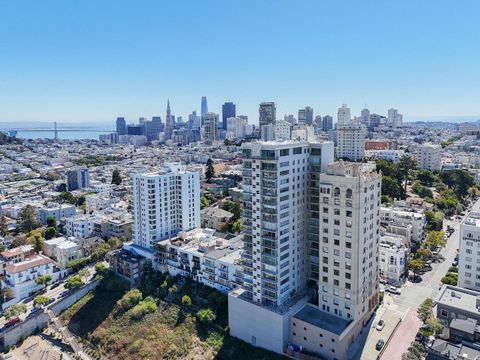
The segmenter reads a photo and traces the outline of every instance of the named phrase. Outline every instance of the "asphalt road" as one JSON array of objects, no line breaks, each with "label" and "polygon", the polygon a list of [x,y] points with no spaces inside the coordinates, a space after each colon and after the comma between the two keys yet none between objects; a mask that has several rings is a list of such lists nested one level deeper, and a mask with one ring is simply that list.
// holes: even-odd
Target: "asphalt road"
[{"label": "asphalt road", "polygon": [[[421,303],[428,297],[434,298],[437,294],[441,285],[441,280],[451,266],[459,246],[459,230],[462,219],[444,220],[444,231],[449,224],[455,230],[440,253],[446,259],[442,262],[432,264],[432,271],[423,274],[421,283],[414,283],[408,282],[403,286],[401,295],[391,295],[392,302],[390,306],[396,309],[401,309],[404,313],[402,322],[395,332],[390,342],[382,355],[381,359],[390,360],[400,360],[403,353],[407,351],[417,332],[421,324],[416,315],[416,310]],[[478,200],[467,213],[471,211],[480,211],[480,200]]]}]

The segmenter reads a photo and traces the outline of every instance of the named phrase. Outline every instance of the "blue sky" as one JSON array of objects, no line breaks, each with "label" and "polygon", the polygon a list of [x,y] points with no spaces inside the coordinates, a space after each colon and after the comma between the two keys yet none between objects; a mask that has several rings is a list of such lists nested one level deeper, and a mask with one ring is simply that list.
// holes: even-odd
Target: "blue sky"
[{"label": "blue sky", "polygon": [[479,27],[480,1],[407,0],[349,1],[293,1],[271,0],[213,1],[71,0],[44,1],[0,0],[0,121],[106,122],[121,114],[133,122],[141,116],[165,115],[166,100],[170,98],[173,114],[185,116],[193,109],[200,110],[201,95],[207,95],[210,111],[221,112],[221,103],[234,100],[239,114],[247,114],[254,123],[258,122],[258,102],[276,101],[278,115],[297,112],[298,108],[310,105],[320,115],[333,114],[342,103],[347,103],[355,115],[367,104],[371,111],[384,114],[389,107],[397,107],[406,120],[447,116],[475,117],[480,114],[480,31]]}]

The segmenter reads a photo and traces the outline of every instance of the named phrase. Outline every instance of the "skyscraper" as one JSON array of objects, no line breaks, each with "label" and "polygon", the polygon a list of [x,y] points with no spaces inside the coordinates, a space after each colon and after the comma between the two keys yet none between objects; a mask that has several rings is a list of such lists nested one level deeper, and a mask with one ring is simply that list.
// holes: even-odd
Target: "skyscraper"
[{"label": "skyscraper", "polygon": [[198,171],[187,171],[184,166],[177,163],[167,164],[161,171],[149,173],[140,173],[132,175],[133,211],[134,220],[133,233],[133,241],[135,245],[152,250],[154,244],[159,241],[176,235],[181,231],[187,231],[200,226],[200,183]]},{"label": "skyscraper", "polygon": [[399,114],[397,109],[392,108],[388,110],[388,118],[387,122],[388,126],[392,127],[393,128],[399,128],[403,126],[403,118],[401,114]]},{"label": "skyscraper", "polygon": [[366,108],[361,111],[361,123],[366,126],[369,127],[370,125],[370,113],[369,109]]},{"label": "skyscraper", "polygon": [[298,111],[298,123],[301,124],[312,125],[313,121],[313,108],[312,108],[308,106],[307,107]]},{"label": "skyscraper", "polygon": [[218,123],[219,115],[211,112],[207,112],[204,117],[204,126],[203,124],[204,132],[204,141],[208,144],[213,144],[217,137],[216,135]]},{"label": "skyscraper", "polygon": [[329,115],[325,115],[322,119],[322,130],[326,132],[327,132],[333,129],[333,117]]},{"label": "skyscraper", "polygon": [[165,129],[165,140],[167,140],[171,139],[173,130],[173,120],[171,112],[169,100],[167,100],[166,120]]},{"label": "skyscraper", "polygon": [[227,119],[236,117],[236,105],[232,102],[227,102],[222,105],[222,128],[226,130],[227,128]]},{"label": "skyscraper", "polygon": [[274,102],[262,102],[259,106],[259,124],[260,128],[261,126],[270,124],[274,124],[276,119],[276,106]]},{"label": "skyscraper", "polygon": [[127,129],[126,122],[124,117],[117,117],[116,122],[116,131],[118,135],[126,135],[127,133]]},{"label": "skyscraper", "polygon": [[206,114],[208,111],[208,107],[207,100],[206,96],[202,96],[201,103],[201,116],[202,126],[203,124],[204,118]]},{"label": "skyscraper", "polygon": [[346,104],[342,104],[342,107],[338,109],[337,120],[337,127],[340,125],[346,125],[351,123],[351,117],[350,108],[348,108]]}]

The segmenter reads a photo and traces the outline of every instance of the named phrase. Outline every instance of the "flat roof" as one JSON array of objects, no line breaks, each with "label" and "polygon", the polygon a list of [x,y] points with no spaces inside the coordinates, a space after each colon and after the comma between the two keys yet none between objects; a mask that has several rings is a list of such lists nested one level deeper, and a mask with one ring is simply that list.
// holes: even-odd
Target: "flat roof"
[{"label": "flat roof", "polygon": [[475,291],[461,288],[449,285],[444,285],[440,291],[436,299],[437,303],[449,306],[471,312],[480,314],[480,312],[477,308],[477,299],[480,295],[480,292]]},{"label": "flat roof", "polygon": [[350,320],[346,320],[323,311],[322,311],[315,307],[307,304],[298,312],[292,317],[313,325],[317,327],[338,335],[339,335],[347,328],[351,321]]}]

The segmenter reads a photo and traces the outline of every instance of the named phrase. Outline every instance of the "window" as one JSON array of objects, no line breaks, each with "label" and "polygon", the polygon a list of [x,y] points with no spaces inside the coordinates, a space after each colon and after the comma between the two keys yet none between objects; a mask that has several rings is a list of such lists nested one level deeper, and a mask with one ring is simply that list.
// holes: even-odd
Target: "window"
[{"label": "window", "polygon": [[444,309],[441,309],[441,316],[446,317],[448,317],[448,311]]}]

